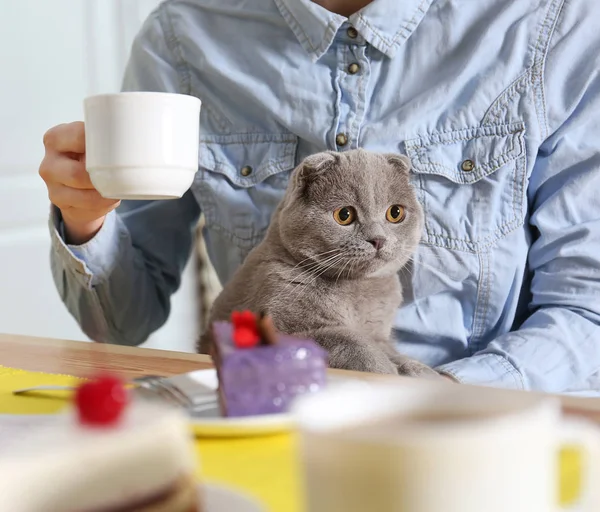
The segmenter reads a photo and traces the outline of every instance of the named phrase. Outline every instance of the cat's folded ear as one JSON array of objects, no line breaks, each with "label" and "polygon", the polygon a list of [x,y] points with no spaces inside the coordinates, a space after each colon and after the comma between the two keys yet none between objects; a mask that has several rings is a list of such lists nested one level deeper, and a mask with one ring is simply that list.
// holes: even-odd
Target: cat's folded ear
[{"label": "cat's folded ear", "polygon": [[389,163],[395,166],[399,170],[405,173],[409,172],[411,168],[411,162],[408,156],[400,154],[390,153],[384,155]]},{"label": "cat's folded ear", "polygon": [[332,151],[324,151],[312,155],[304,159],[294,172],[293,176],[293,180],[295,187],[302,190],[313,182],[322,174],[339,162],[339,153]]}]

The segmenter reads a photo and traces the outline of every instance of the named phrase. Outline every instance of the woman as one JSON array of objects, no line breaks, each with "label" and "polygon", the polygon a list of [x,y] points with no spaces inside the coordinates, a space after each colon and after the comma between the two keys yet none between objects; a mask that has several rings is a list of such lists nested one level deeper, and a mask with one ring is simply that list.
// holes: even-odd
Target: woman
[{"label": "woman", "polygon": [[408,302],[399,310],[395,334],[399,351],[460,382],[545,391],[598,393],[600,360],[600,279],[600,205],[594,194],[600,183],[600,123],[599,32],[595,26],[600,6],[590,0],[483,0],[463,3],[450,0],[396,0],[311,2],[307,0],[171,1],[164,2],[146,21],[134,44],[124,82],[124,90],[168,91],[196,95],[203,101],[198,179],[182,200],[123,204],[116,214],[117,203],[98,196],[84,170],[84,128],[81,122],[55,127],[45,135],[46,155],[40,169],[54,207],[52,215],[52,264],[55,280],[64,302],[90,338],[113,343],[139,344],[165,321],[169,313],[169,298],[179,285],[180,273],[190,253],[192,230],[202,210],[207,220],[206,240],[214,266],[224,282],[263,235],[292,168],[307,155],[327,149],[342,151],[360,146],[370,150],[406,153],[413,162],[413,179],[426,215],[423,239],[411,272],[402,274]]}]

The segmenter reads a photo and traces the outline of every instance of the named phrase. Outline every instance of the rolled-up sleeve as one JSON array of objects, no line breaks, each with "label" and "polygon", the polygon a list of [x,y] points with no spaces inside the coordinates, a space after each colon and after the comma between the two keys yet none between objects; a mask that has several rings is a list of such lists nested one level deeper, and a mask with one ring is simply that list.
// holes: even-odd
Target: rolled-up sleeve
[{"label": "rolled-up sleeve", "polygon": [[[88,337],[95,341],[138,346],[167,320],[170,310],[170,297],[179,287],[183,269],[190,255],[194,228],[200,214],[200,208],[189,190],[181,199],[161,201],[124,201],[117,211],[108,214],[99,232],[86,244],[75,246],[65,243],[60,211],[53,206],[49,225],[52,239],[51,262],[53,278],[62,300]],[[135,40],[125,74],[123,91],[186,92],[176,55],[176,49],[168,45],[175,43],[164,31],[169,29],[166,7],[161,6],[147,20]]]}]

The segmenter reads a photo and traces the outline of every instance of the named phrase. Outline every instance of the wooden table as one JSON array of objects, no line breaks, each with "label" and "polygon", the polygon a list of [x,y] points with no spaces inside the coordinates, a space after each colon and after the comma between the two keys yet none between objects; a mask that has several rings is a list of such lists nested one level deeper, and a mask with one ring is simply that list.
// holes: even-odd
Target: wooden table
[{"label": "wooden table", "polygon": [[[133,377],[145,374],[162,375],[171,375],[201,369],[212,368],[212,362],[208,356],[188,353],[72,341],[12,335],[0,334],[0,365],[32,371],[66,374],[76,376],[87,376],[93,370],[108,370],[116,372],[125,377]],[[582,398],[567,396],[559,396],[566,413],[586,417],[600,424],[600,398]],[[411,386],[423,385],[423,381],[402,377],[381,376],[372,374],[354,373],[352,375],[361,379],[400,382],[404,385]],[[506,391],[506,393],[523,393],[520,391]],[[485,388],[478,388],[483,393],[487,392]],[[440,385],[457,385],[445,382]]]}]

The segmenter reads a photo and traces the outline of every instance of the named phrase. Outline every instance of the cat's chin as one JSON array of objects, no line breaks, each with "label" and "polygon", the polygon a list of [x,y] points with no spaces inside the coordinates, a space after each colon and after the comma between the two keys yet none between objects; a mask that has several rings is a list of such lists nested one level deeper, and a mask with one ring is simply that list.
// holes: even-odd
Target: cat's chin
[{"label": "cat's chin", "polygon": [[381,255],[381,254],[373,257],[370,261],[371,271],[364,274],[369,275],[376,276],[389,275],[396,275],[406,265],[407,261],[400,261],[392,255]]},{"label": "cat's chin", "polygon": [[[387,275],[391,276],[396,275],[400,268],[397,263],[397,260],[391,258],[391,260],[381,256],[351,260],[348,266],[351,270],[350,272],[345,272],[343,277],[347,279],[358,279],[366,277],[377,277]],[[333,272],[333,274],[337,274],[337,272]]]},{"label": "cat's chin", "polygon": [[398,267],[390,265],[384,265],[380,267],[375,269],[367,275],[371,277],[396,276],[400,270]]},{"label": "cat's chin", "polygon": [[382,261],[382,264],[378,265],[374,265],[362,274],[366,277],[374,277],[391,276],[396,275],[399,270],[395,267]]}]

